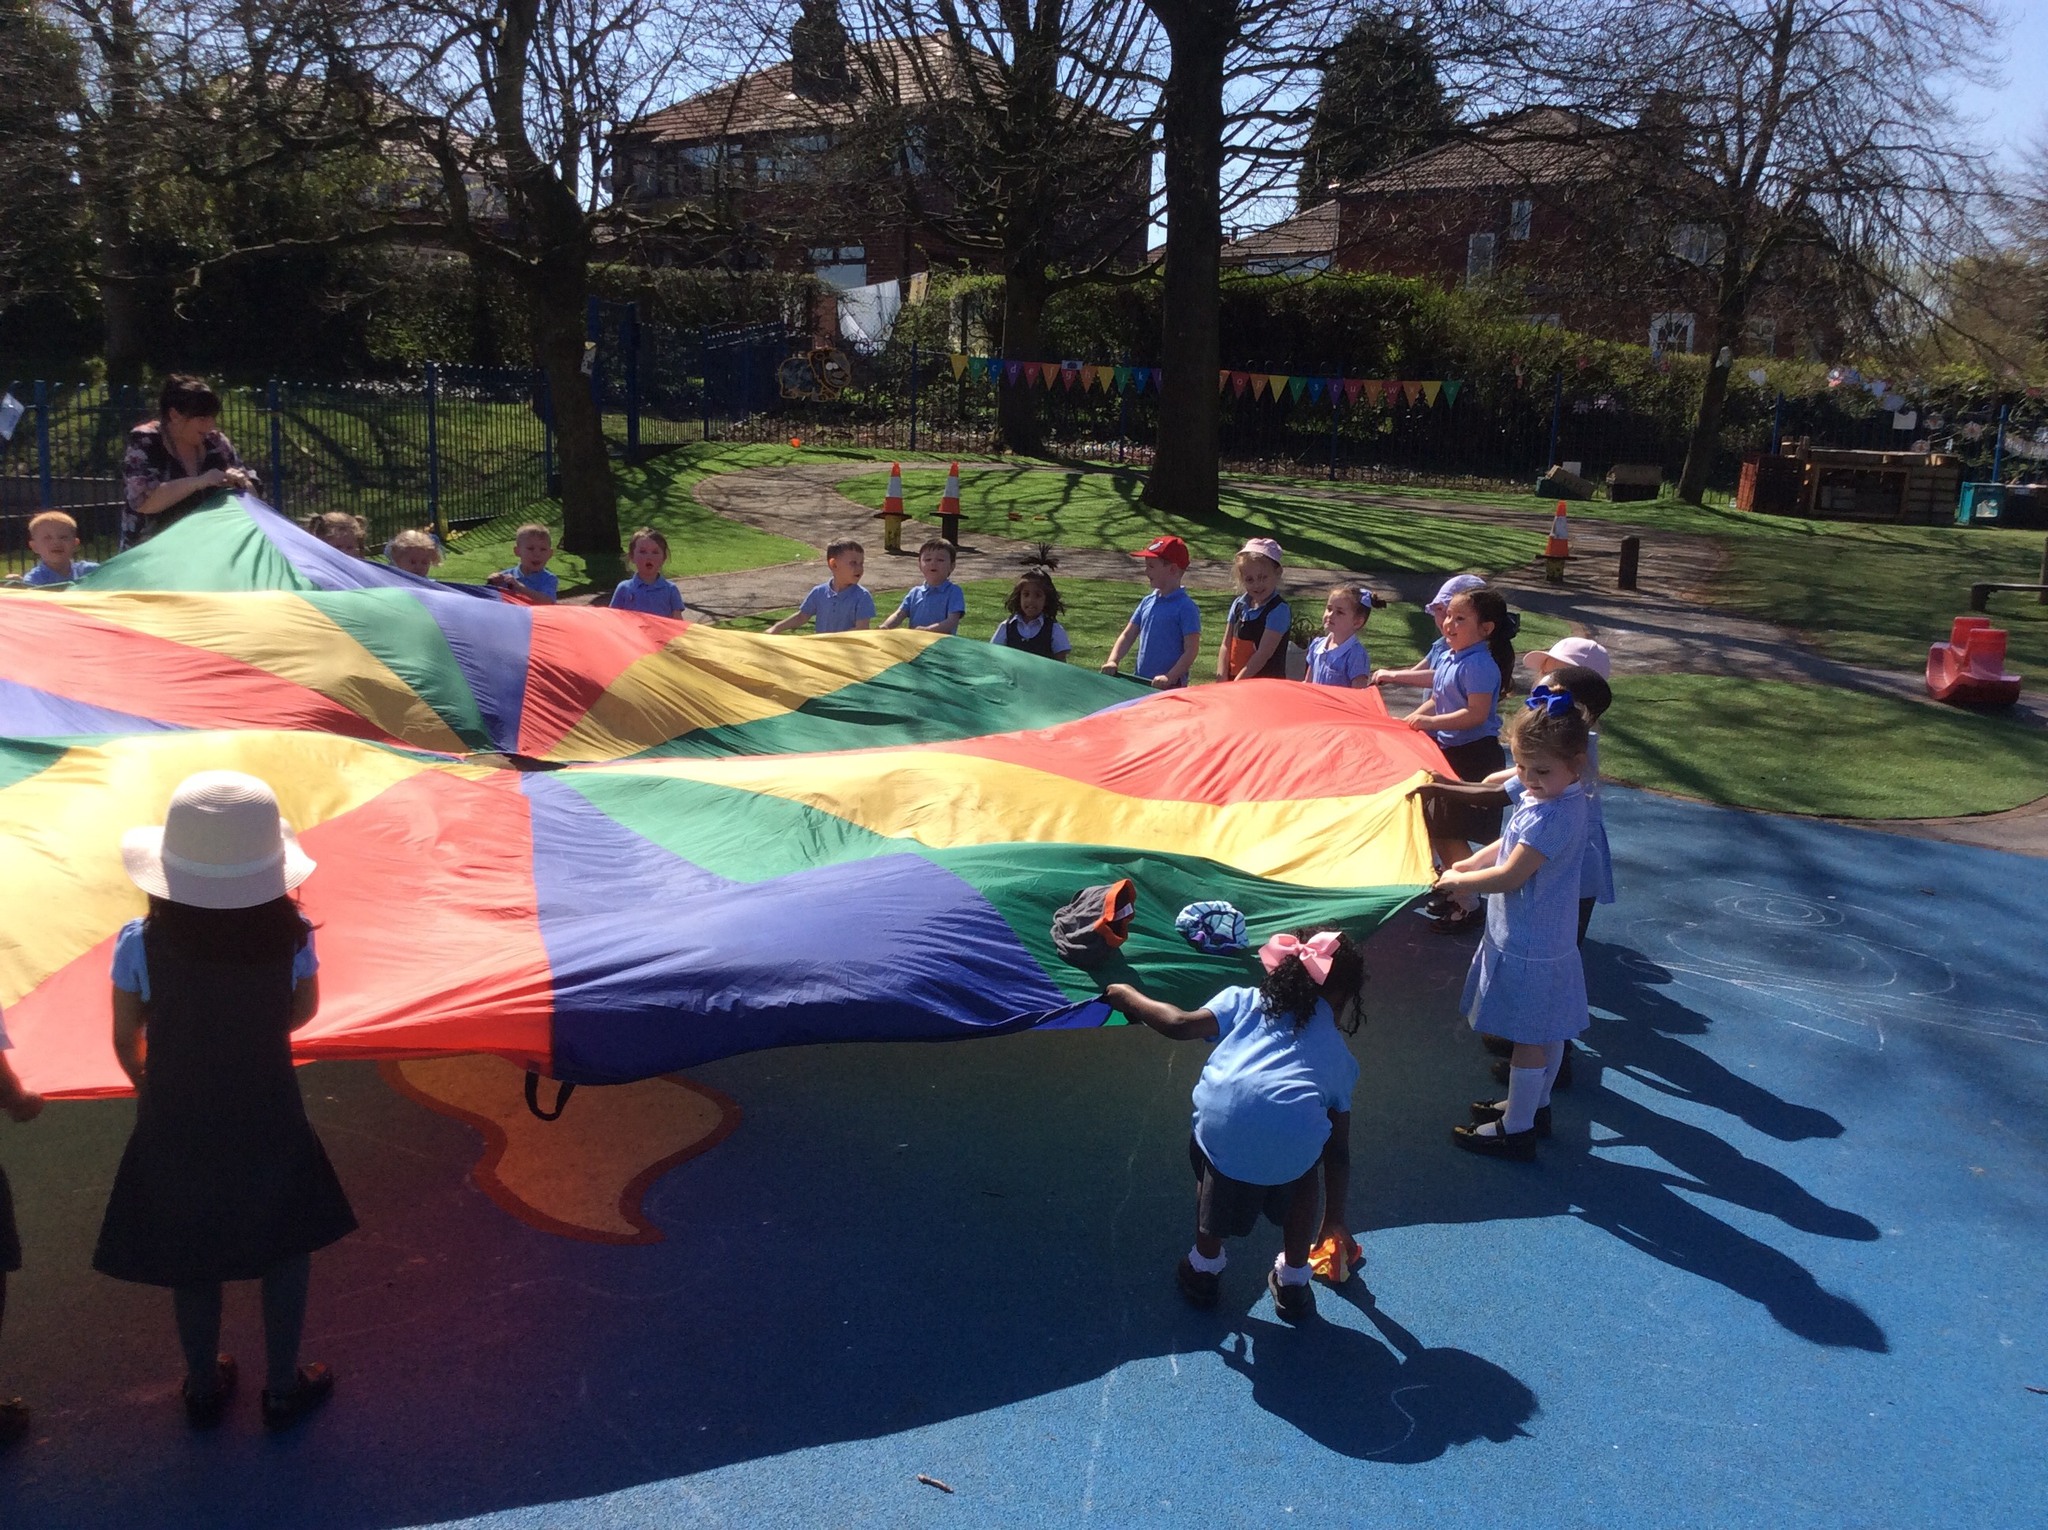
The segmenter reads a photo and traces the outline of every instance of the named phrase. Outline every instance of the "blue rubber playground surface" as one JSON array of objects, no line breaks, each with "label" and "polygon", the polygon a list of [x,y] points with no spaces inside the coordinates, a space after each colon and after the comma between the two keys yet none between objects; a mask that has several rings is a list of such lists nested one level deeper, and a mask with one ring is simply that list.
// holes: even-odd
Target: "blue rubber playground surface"
[{"label": "blue rubber playground surface", "polygon": [[[0,1527],[258,1526],[1003,1525],[2038,1526],[2048,1495],[2048,998],[2042,936],[2048,861],[1615,793],[1607,799],[1623,899],[1596,915],[1587,954],[1596,1018],[1539,1163],[1506,1165],[1456,1153],[1446,1129],[1491,1088],[1480,1049],[1453,1014],[1469,947],[1404,914],[1372,940],[1372,1018],[1360,1037],[1352,1215],[1368,1261],[1298,1332],[1277,1323],[1262,1283],[1277,1229],[1235,1246],[1220,1310],[1187,1310],[1170,1274],[1191,1233],[1186,1105],[1204,1050],[1137,1030],[1026,1035],[968,1044],[808,1048],[737,1058],[697,1074],[745,1111],[731,1137],[659,1179],[644,1204],[666,1241],[626,1248],[566,1240],[512,1219],[471,1183],[477,1134],[396,1094],[371,1066],[322,1064],[303,1075],[310,1104],[364,1228],[316,1260],[307,1352],[341,1374],[334,1404],[293,1436],[265,1438],[251,1398],[212,1436],[183,1425],[167,1296],[92,1275],[89,1250],[130,1114],[126,1102],[62,1106],[2,1134],[29,1262],[11,1288],[0,1383],[36,1404],[36,1436],[0,1460]],[[229,1339],[250,1368],[259,1350],[252,1290],[230,1294]]]}]

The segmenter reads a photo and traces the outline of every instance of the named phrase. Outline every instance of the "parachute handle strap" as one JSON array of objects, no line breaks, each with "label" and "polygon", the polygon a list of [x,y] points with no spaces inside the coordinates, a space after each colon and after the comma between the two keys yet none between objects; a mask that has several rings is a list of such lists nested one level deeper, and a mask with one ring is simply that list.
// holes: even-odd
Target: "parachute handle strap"
[{"label": "parachute handle strap", "polygon": [[540,1074],[532,1070],[527,1070],[524,1080],[524,1096],[527,1107],[533,1116],[544,1122],[552,1122],[559,1119],[576,1087],[573,1082],[558,1082],[558,1090],[552,1110],[542,1110],[539,1101]]}]

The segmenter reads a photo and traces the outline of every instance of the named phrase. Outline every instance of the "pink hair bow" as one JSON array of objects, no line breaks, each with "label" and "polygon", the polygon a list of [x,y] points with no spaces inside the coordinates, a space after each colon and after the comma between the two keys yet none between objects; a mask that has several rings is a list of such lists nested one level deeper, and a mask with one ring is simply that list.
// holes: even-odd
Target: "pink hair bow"
[{"label": "pink hair bow", "polygon": [[1341,937],[1337,931],[1321,931],[1304,941],[1291,934],[1285,933],[1274,936],[1260,948],[1260,958],[1267,972],[1273,971],[1290,957],[1298,957],[1314,982],[1319,986],[1325,981],[1331,969],[1333,957],[1339,948]]}]

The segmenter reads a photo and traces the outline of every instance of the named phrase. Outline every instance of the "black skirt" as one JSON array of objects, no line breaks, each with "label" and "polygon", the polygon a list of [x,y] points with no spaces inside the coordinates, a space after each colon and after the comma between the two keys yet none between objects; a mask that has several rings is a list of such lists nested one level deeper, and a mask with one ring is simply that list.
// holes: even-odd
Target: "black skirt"
[{"label": "black skirt", "polygon": [[[1426,799],[1425,812],[1426,827],[1433,837],[1448,838],[1484,845],[1500,837],[1502,809],[1452,801]],[[1461,781],[1477,782],[1503,768],[1507,757],[1497,737],[1489,737],[1462,744],[1442,746],[1446,761]]]},{"label": "black skirt", "polygon": [[10,1186],[4,1168],[0,1168],[0,1274],[18,1271],[21,1266],[21,1251],[16,1224]]}]

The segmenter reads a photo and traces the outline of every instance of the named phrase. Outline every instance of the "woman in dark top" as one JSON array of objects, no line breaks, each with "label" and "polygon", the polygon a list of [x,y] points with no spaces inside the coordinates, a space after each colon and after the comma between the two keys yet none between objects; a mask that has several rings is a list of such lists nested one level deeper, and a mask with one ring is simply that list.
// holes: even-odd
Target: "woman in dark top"
[{"label": "woman in dark top", "polygon": [[114,952],[114,1048],[138,1095],[136,1117],[103,1220],[93,1267],[117,1279],[170,1287],[187,1370],[183,1396],[189,1418],[201,1427],[218,1422],[237,1383],[236,1364],[218,1351],[223,1281],[261,1279],[268,1365],[262,1417],[270,1428],[287,1427],[326,1399],[334,1380],[325,1365],[298,1365],[311,1255],[356,1227],[347,1199],[307,1118],[293,1069],[290,1035],[318,1011],[318,979],[311,930],[289,894],[312,870],[264,781],[235,772],[209,771],[187,778],[174,793],[163,827],[130,830],[121,847],[128,875],[150,895],[149,915],[122,928]]},{"label": "woman in dark top", "polygon": [[122,518],[121,548],[125,549],[146,540],[165,524],[164,515],[215,489],[254,490],[259,486],[257,476],[243,464],[231,442],[217,427],[222,401],[202,379],[186,374],[171,374],[160,392],[159,417],[136,426],[129,434],[123,468],[127,506]]}]

